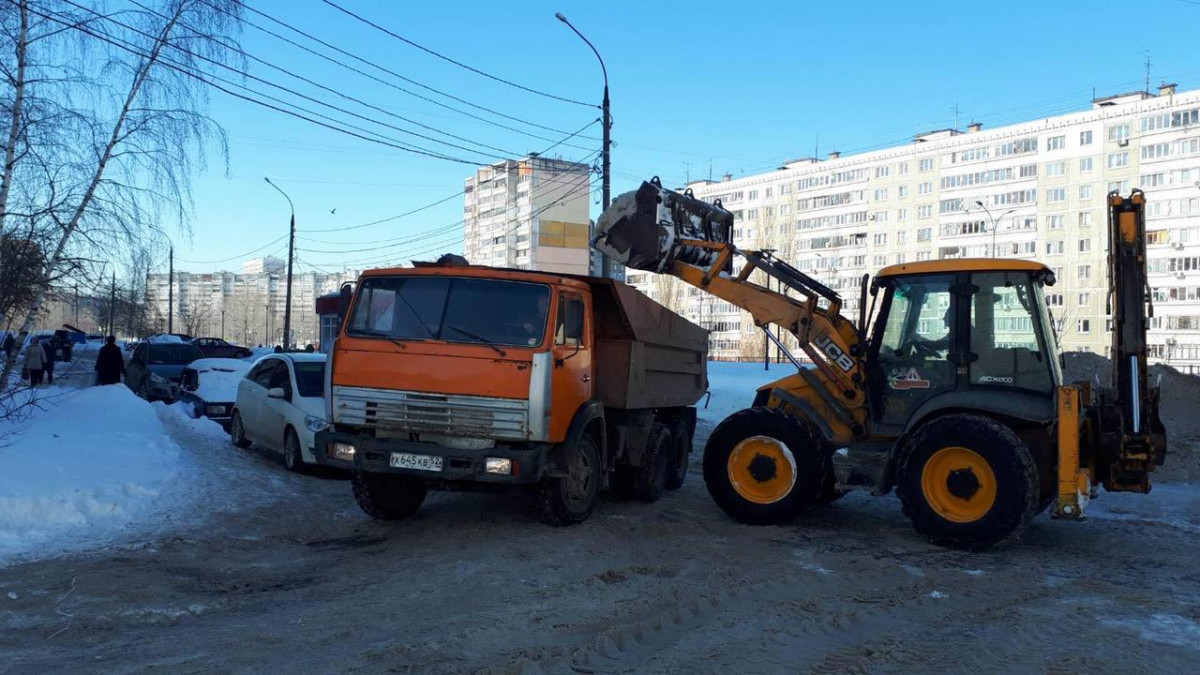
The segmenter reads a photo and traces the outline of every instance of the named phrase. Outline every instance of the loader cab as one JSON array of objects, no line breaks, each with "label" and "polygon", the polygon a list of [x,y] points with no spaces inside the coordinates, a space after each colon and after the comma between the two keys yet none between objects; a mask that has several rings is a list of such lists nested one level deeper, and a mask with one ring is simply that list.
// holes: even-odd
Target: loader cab
[{"label": "loader cab", "polygon": [[1041,287],[1054,281],[1052,272],[1040,264],[1023,261],[981,260],[943,260],[884,268],[875,279],[873,292],[883,294],[873,328],[868,357],[872,417],[878,432],[900,433],[911,423],[940,408],[972,407],[1030,420],[1049,419],[1056,389],[1061,382],[1056,346]]}]

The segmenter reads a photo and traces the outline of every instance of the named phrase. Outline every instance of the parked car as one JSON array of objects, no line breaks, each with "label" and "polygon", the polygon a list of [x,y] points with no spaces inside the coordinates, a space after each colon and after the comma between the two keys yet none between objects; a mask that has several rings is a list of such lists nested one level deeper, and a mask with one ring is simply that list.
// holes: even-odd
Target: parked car
[{"label": "parked car", "polygon": [[237,359],[215,358],[203,358],[192,362],[182,370],[180,386],[176,397],[192,406],[192,413],[195,418],[206,417],[220,424],[228,432],[239,383],[251,368],[251,364]]},{"label": "parked car", "polygon": [[135,350],[126,366],[125,384],[139,396],[148,400],[174,400],[184,367],[204,356],[195,345],[179,343],[158,343],[149,342],[140,344]]},{"label": "parked car", "polygon": [[190,342],[199,348],[206,358],[220,358],[237,359],[249,357],[253,354],[250,349],[229,343],[223,339],[217,338],[195,338]]},{"label": "parked car", "polygon": [[326,355],[318,353],[281,353],[266,356],[259,360],[239,383],[230,427],[231,441],[238,447],[245,448],[255,443],[282,453],[286,469],[297,472],[316,460],[314,452],[314,434],[326,428],[324,393]]}]

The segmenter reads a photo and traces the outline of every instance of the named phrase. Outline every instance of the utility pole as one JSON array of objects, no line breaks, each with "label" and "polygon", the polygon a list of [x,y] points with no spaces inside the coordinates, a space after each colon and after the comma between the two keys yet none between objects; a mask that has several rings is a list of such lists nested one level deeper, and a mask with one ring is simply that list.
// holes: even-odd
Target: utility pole
[{"label": "utility pole", "polygon": [[173,333],[173,245],[169,250],[169,269],[168,292],[168,327],[167,334]]},{"label": "utility pole", "polygon": [[266,321],[264,345],[268,347],[272,340],[271,329],[271,320],[270,311],[271,309],[269,301],[265,304],[265,317]]},{"label": "utility pole", "polygon": [[225,319],[226,315],[226,310],[222,308],[221,313],[222,318],[221,331],[221,339],[224,340],[225,338],[225,329],[226,323]]},{"label": "utility pole", "polygon": [[116,292],[115,269],[112,275],[112,282],[110,294],[110,305],[109,328],[108,334],[115,336],[115,302]]},{"label": "utility pole", "polygon": [[[556,18],[566,25],[590,47],[600,63],[604,80],[603,96],[601,105],[602,117],[602,207],[605,211],[610,206],[611,196],[611,174],[610,170],[611,128],[609,85],[606,67],[598,51],[590,41],[577,29],[576,29],[561,12],[555,14]],[[601,277],[608,278],[613,277],[613,267],[611,259],[603,253],[601,259]]]},{"label": "utility pole", "polygon": [[[295,217],[294,206],[289,196],[268,178],[263,179],[282,194],[288,202],[291,212],[289,231],[288,262],[286,285],[284,325],[283,331],[282,344],[285,350],[289,348],[291,316],[294,251],[295,227]],[[607,92],[605,96],[607,102]]]}]

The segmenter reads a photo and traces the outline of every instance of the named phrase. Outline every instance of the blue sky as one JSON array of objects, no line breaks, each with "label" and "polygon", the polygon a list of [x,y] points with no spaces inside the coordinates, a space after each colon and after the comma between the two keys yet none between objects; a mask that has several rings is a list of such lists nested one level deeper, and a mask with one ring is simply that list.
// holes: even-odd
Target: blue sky
[{"label": "blue sky", "polygon": [[[1099,95],[1142,88],[1148,53],[1153,86],[1165,78],[1187,89],[1200,87],[1200,65],[1191,28],[1200,24],[1200,1],[1148,0],[1135,9],[1127,2],[639,2],[574,3],[565,1],[429,3],[337,0],[344,6],[410,39],[494,75],[567,98],[599,103],[602,78],[593,54],[553,13],[561,10],[599,49],[608,67],[614,115],[614,196],[655,173],[671,184],[726,172],[739,175],[771,168],[785,159],[838,149],[845,153],[902,142],[918,131],[952,126],[956,104],[961,127],[976,119],[989,127],[1086,108],[1094,86]],[[461,196],[409,217],[339,232],[414,209],[457,193],[473,167],[369,143],[213,92],[210,112],[230,136],[228,170],[217,160],[194,183],[194,222],[176,231],[177,270],[237,269],[242,257],[283,252],[287,202],[262,179],[269,175],[296,203],[301,268],[331,270],[460,249]],[[394,114],[469,140],[460,142],[351,102],[251,61],[249,73],[407,130],[475,149],[468,153],[301,101],[296,103],[409,143],[472,161],[501,157],[497,150],[478,149],[479,143],[520,155],[552,143],[482,122],[399,91],[401,86],[458,109],[556,141],[599,117],[598,110],[530,94],[453,66],[353,19],[318,0],[248,0],[248,5],[403,76],[521,121],[495,117],[356,62],[356,66],[396,86],[374,82],[248,27],[241,42],[248,53]],[[598,152],[599,127],[595,125],[554,152],[574,160]],[[250,12],[248,19],[323,52],[328,50]],[[398,245],[394,240],[425,234],[421,241]]]}]

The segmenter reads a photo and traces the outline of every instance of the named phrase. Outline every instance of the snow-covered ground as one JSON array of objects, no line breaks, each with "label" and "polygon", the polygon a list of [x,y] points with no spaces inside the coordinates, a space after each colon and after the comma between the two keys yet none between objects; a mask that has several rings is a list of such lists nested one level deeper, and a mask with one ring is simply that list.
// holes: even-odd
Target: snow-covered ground
[{"label": "snow-covered ground", "polygon": [[165,431],[153,409],[123,385],[91,387],[44,397],[39,403],[43,408],[24,421],[0,425],[0,559],[29,553],[60,550],[78,542],[107,540],[122,528],[137,521],[181,471],[180,448]]}]

